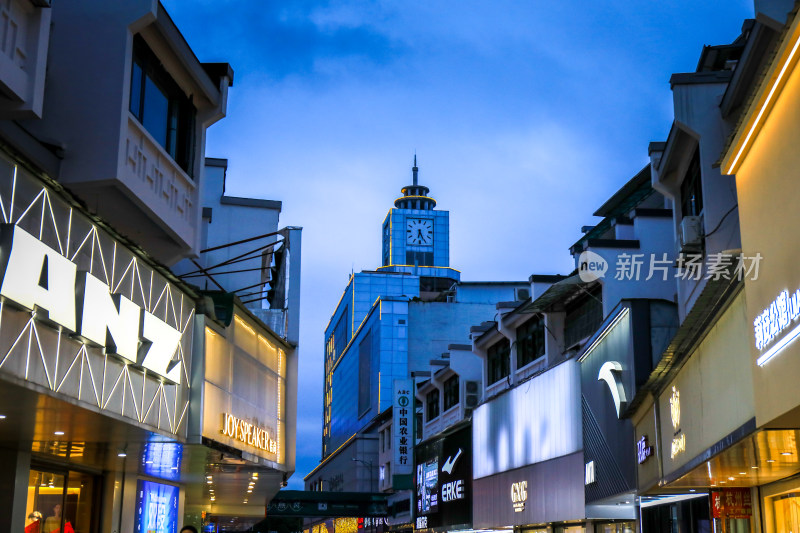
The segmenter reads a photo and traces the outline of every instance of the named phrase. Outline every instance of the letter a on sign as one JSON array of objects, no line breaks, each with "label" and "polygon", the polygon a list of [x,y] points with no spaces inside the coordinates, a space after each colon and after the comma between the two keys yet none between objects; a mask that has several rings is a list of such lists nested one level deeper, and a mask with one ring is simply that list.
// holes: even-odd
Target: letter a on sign
[{"label": "letter a on sign", "polygon": [[76,265],[62,255],[16,225],[4,224],[0,241],[2,278],[0,293],[7,298],[32,311],[37,307],[47,311],[50,320],[73,332],[76,330],[75,295]]}]

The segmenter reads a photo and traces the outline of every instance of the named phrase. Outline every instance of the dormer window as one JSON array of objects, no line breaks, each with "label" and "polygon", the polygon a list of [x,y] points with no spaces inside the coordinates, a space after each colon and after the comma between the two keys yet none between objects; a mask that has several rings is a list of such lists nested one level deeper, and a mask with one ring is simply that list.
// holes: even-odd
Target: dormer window
[{"label": "dormer window", "polygon": [[699,216],[703,208],[702,186],[699,156],[699,150],[696,149],[687,169],[686,174],[680,186],[681,216]]},{"label": "dormer window", "polygon": [[516,329],[517,342],[517,368],[522,368],[545,354],[545,347],[544,326],[543,319],[538,316],[534,316]]},{"label": "dormer window", "polygon": [[139,35],[134,36],[129,110],[149,133],[165,150],[180,167],[191,177],[193,173],[193,163],[195,151],[195,119],[196,111],[191,101],[164,68],[161,62]]},{"label": "dormer window", "polygon": [[460,402],[459,401],[459,376],[452,376],[444,382],[443,389],[443,401],[444,405],[443,408],[445,412]]},{"label": "dormer window", "polygon": [[510,344],[508,340],[504,338],[490,347],[487,351],[488,383],[491,385],[510,375]]},{"label": "dormer window", "polygon": [[438,389],[432,389],[426,396],[426,421],[431,421],[439,416],[439,402],[440,394]]}]

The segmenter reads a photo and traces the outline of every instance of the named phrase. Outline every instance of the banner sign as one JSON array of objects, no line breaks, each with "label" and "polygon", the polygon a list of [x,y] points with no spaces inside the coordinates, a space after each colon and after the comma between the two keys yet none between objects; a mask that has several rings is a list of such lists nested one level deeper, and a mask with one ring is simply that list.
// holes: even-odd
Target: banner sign
[{"label": "banner sign", "polygon": [[413,442],[413,423],[415,416],[414,403],[415,399],[414,392],[414,381],[410,379],[394,379],[393,384],[393,421],[392,425],[393,451],[393,467],[395,475],[411,475],[413,468],[412,460]]},{"label": "banner sign", "polygon": [[716,491],[712,491],[712,512],[713,518],[728,519],[749,519],[752,514],[751,492],[749,488],[732,488]]}]

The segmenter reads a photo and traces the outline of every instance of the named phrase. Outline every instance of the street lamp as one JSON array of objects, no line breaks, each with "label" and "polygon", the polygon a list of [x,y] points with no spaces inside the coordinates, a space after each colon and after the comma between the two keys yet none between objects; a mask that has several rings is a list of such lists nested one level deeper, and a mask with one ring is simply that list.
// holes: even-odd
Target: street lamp
[{"label": "street lamp", "polygon": [[368,474],[370,478],[370,492],[374,491],[373,487],[373,483],[374,477],[372,473],[373,464],[371,461],[367,461],[356,458],[351,458],[352,461],[361,463],[369,468],[368,473]]}]

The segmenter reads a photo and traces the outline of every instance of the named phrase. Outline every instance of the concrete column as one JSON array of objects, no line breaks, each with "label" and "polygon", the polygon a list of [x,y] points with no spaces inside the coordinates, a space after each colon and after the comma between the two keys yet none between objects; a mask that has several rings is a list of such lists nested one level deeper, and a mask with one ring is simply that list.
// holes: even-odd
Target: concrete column
[{"label": "concrete column", "polygon": [[31,452],[2,448],[0,452],[0,500],[3,510],[0,514],[0,531],[23,531],[26,525],[26,516],[27,492],[30,468]]}]

